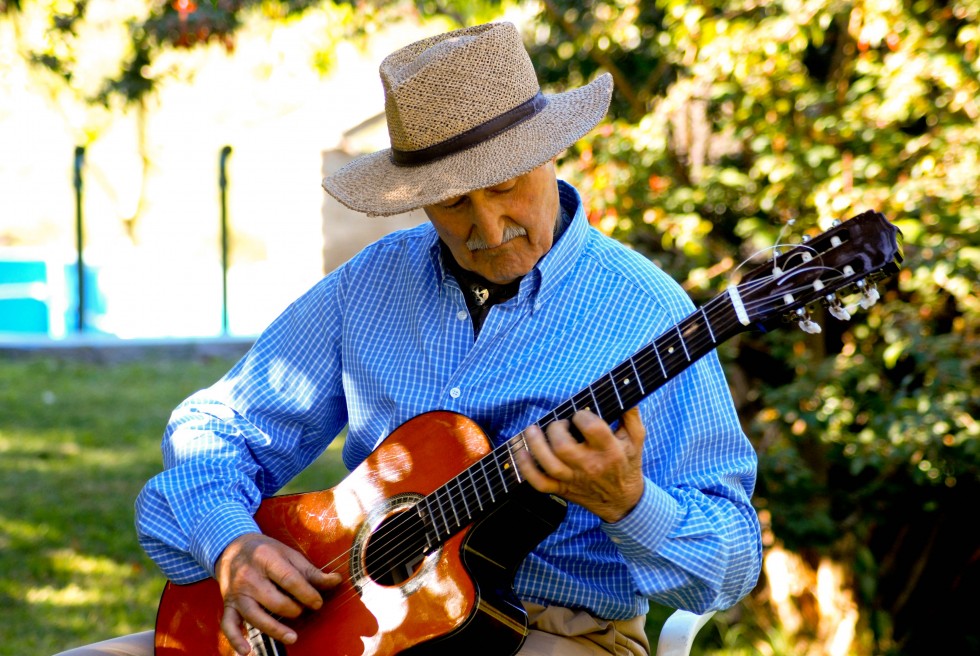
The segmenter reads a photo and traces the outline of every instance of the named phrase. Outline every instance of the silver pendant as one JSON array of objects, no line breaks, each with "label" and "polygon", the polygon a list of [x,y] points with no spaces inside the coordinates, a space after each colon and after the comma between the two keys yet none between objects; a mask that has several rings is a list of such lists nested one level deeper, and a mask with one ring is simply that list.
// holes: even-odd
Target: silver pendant
[{"label": "silver pendant", "polygon": [[470,287],[472,295],[473,293],[474,300],[477,306],[483,306],[489,298],[489,289],[474,285]]}]

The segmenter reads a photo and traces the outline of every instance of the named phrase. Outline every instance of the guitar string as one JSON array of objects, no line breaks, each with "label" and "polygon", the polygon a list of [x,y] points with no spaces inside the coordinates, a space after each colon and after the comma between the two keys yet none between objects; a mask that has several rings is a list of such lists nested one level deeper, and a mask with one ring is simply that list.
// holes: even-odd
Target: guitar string
[{"label": "guitar string", "polygon": [[[713,336],[706,335],[704,331],[698,331],[693,338],[684,341],[678,334],[675,338],[674,332],[669,330],[644,347],[633,357],[613,368],[615,369],[631,360],[634,365],[641,368],[653,370],[656,347],[676,348],[676,344],[691,346],[696,349],[716,343]],[[378,535],[372,541],[379,540],[377,549],[385,549],[382,556],[389,562],[402,562],[403,558],[416,554],[415,549],[416,544],[402,535],[393,521]],[[574,401],[574,397],[588,391],[597,404],[611,403],[612,397],[618,393],[614,386],[608,388],[603,384],[597,384],[580,391],[549,414],[559,418],[558,410],[572,401],[572,408],[577,407]],[[500,452],[505,449],[510,456],[526,448],[522,431],[483,457],[478,462],[493,458],[498,464]],[[450,503],[457,504],[459,499],[465,499],[466,492],[458,482],[459,493],[453,493],[449,488],[450,484],[458,479],[459,475],[428,495],[435,495],[444,489]],[[747,296],[759,288],[772,284],[774,276],[765,276],[737,287],[743,288],[741,293]],[[788,279],[806,271],[818,268],[835,270],[828,267],[816,267],[808,262],[809,266],[805,265],[783,272],[775,284],[780,285]],[[775,310],[779,301],[785,303],[781,297],[778,302],[771,298],[758,301],[746,301],[746,309],[755,312],[770,305]],[[502,473],[499,485],[495,482],[487,488],[491,495],[504,493],[507,486]],[[346,561],[354,549],[349,549],[320,568],[325,571],[329,568],[337,565],[338,561]],[[339,601],[338,605],[343,605],[360,595],[359,591],[353,586],[345,597],[331,601]],[[706,310],[714,305],[728,301],[725,294],[720,294],[710,300],[703,306]],[[811,289],[812,283],[802,286],[785,290],[783,294],[792,294]],[[669,372],[668,379],[687,368],[687,362],[679,362],[682,366],[678,368],[671,364],[668,368],[677,372]],[[464,524],[457,521],[457,530],[472,522],[472,514]],[[441,534],[433,517],[432,525],[437,537]],[[518,484],[523,482],[516,470],[514,475]],[[425,531],[425,521],[420,518],[422,531]],[[693,318],[697,314],[697,310],[684,319]],[[830,286],[826,293],[831,294],[834,288]],[[453,532],[446,522],[447,533]],[[408,509],[402,513],[409,513],[412,509]],[[406,544],[410,551],[405,552]],[[329,572],[337,572],[335,568]],[[413,525],[417,529],[419,525]],[[598,386],[598,391],[594,390]]]},{"label": "guitar string", "polygon": [[[523,440],[523,430],[521,433],[507,441],[501,446],[505,446],[510,452],[511,455],[515,452],[514,449],[527,448]],[[647,357],[649,360],[649,353],[646,351],[654,351],[655,353],[659,342],[661,342],[666,333],[662,335],[654,340],[654,342],[642,348],[639,354],[642,357]],[[765,276],[757,280],[755,284],[742,285],[748,289],[757,288],[764,285],[771,283],[772,276]],[[746,304],[746,308],[754,310],[765,306],[768,301],[764,301],[757,303],[752,303],[750,302]],[[709,333],[711,333],[711,341],[716,344],[720,343],[715,339],[713,334],[711,330],[710,324],[706,315],[705,316],[705,323],[709,329]],[[347,600],[342,600],[342,603],[346,603],[357,596],[358,596],[358,591],[352,588],[352,593]],[[785,265],[797,252],[794,248],[794,251],[791,251],[781,264]],[[705,308],[712,304],[720,299],[724,299],[724,294],[722,294],[709,301],[709,303],[703,306]],[[703,331],[699,331],[699,333],[695,337],[695,345],[700,345],[700,342],[703,338]],[[496,460],[496,455],[500,448],[492,450],[492,452],[483,458],[481,458],[481,461],[484,460],[492,454]],[[828,294],[833,293],[835,289],[838,289],[844,286],[842,283],[840,286],[828,288],[826,293]],[[626,360],[630,362],[634,372],[636,371],[636,362],[632,359]],[[593,395],[593,400],[595,400],[597,404],[601,405],[601,403],[597,400],[592,391],[592,385],[588,389]],[[789,276],[781,280],[777,281],[777,284],[782,284],[787,279],[793,276]],[[681,361],[681,366],[678,371],[679,372],[686,368],[686,365]],[[340,559],[345,557],[343,554],[337,558],[335,558],[332,562],[336,563]],[[557,418],[559,416],[556,409],[551,413]],[[789,290],[784,293],[796,293],[797,290]],[[684,344],[683,337],[681,337],[681,341],[682,345]],[[668,344],[665,342],[660,346],[665,346]],[[462,490],[460,486],[461,494],[466,494]],[[506,482],[502,481],[503,486],[506,486]],[[435,528],[434,519],[433,517],[433,528]],[[563,402],[562,406],[559,406],[559,410],[565,404]],[[670,342],[673,343],[673,339],[671,336]],[[667,374],[666,378],[670,378],[671,376]],[[448,488],[449,483],[447,483],[446,486],[442,486]],[[615,391],[618,397],[618,392],[614,389],[613,391]],[[808,289],[808,287],[804,287],[801,289]],[[870,271],[868,273],[864,275],[870,275]],[[652,363],[647,363],[648,367]],[[498,487],[498,492],[502,491]],[[516,439],[520,436],[521,440]],[[694,315],[689,315],[688,319],[689,318]],[[582,394],[581,390],[580,392],[576,394]],[[620,399],[620,404],[622,407],[622,403]],[[423,521],[423,530],[424,528],[424,519]],[[351,550],[348,550],[348,556]],[[573,401],[573,408],[575,407]],[[663,367],[662,363],[659,364]],[[827,268],[826,266],[821,268]],[[617,365],[618,368],[621,365]],[[642,395],[646,397],[646,394]],[[452,498],[450,495],[450,501]],[[575,399],[574,395],[572,398]],[[702,312],[704,309],[702,308]],[[457,485],[459,487],[458,482]],[[519,475],[518,478],[519,481]]]},{"label": "guitar string", "polygon": [[[415,548],[417,543],[403,538],[392,524],[389,531],[390,535],[379,535],[374,539],[382,541],[378,543],[380,549],[387,549],[383,556],[389,562],[402,562],[403,558],[416,554]],[[434,495],[444,491],[449,503],[458,505],[460,499],[466,500],[467,491],[459,484],[457,476],[432,493]],[[526,448],[522,439],[522,432],[485,456],[483,459],[492,458],[499,463],[501,450],[507,450],[511,454],[515,454],[520,450]],[[617,390],[602,384],[597,391],[593,388],[590,392],[592,397],[600,406],[606,403],[610,403]],[[713,337],[705,338],[703,330],[693,338],[686,340],[687,345],[697,348],[709,345],[709,341],[714,344]],[[679,336],[675,339],[671,331],[667,331],[660,337],[669,336],[671,337],[659,346],[669,348],[679,343],[683,343]],[[775,307],[775,303],[769,299],[757,302],[748,302],[746,306],[754,312],[768,304]],[[638,366],[645,368],[652,364],[652,356],[648,353],[641,353],[639,357],[648,359],[647,363],[637,362]],[[502,493],[506,489],[507,483],[504,479],[499,485],[495,484],[492,492]],[[753,287],[758,287],[771,284],[771,279],[764,278],[749,285]],[[457,517],[456,529],[460,529],[472,521],[472,514],[468,517],[463,513],[468,522],[460,522]],[[671,371],[678,368],[678,372],[686,368],[687,363],[680,361],[681,367],[670,366]],[[810,284],[805,287],[791,289],[786,293],[796,293],[801,289],[810,289]],[[513,483],[522,483],[519,473],[515,471]],[[441,533],[434,519],[431,527],[436,531],[438,537]],[[448,519],[443,522],[447,533],[452,533],[452,527],[448,526]],[[459,493],[451,492],[451,485],[455,480]],[[401,541],[386,545],[384,543],[388,537],[391,542],[401,537]],[[790,272],[786,272],[776,284],[782,284],[785,278]],[[718,298],[717,297],[704,306],[707,307]],[[425,530],[424,519],[420,528]],[[404,551],[406,544],[411,551]],[[800,271],[792,271],[793,276]],[[658,338],[655,342],[661,342],[662,338]],[[583,394],[586,390],[578,392],[579,395]],[[809,270],[817,267],[808,267]],[[576,407],[573,401],[572,408]],[[402,551],[393,551],[400,548]],[[355,590],[352,596],[356,596]],[[722,296],[721,300],[725,300]]]},{"label": "guitar string", "polygon": [[[458,515],[455,511],[460,509],[458,506],[460,500],[464,501],[464,505],[467,505],[467,491],[459,482],[457,477],[449,481],[438,490],[433,492],[433,495],[438,496],[440,492],[444,492],[448,503],[454,507],[454,516],[456,516],[456,524],[458,528],[463,525],[459,522]],[[670,335],[669,339],[665,343],[663,339],[656,340],[659,342],[664,342],[659,345],[661,348],[665,347],[669,350],[673,350],[677,344],[681,344],[682,348],[685,344],[689,344],[699,348],[702,346],[703,339],[690,339],[686,340],[678,339],[675,340],[672,332],[668,331],[663,335]],[[592,394],[593,400],[600,404],[606,403],[611,401],[613,395],[617,395],[618,402],[618,391],[614,386],[608,389],[611,389],[612,395],[610,393],[605,385],[603,385],[598,387],[598,393],[605,395],[601,401],[595,396],[596,388],[591,388],[588,390]],[[383,532],[375,537],[375,539],[380,547],[384,547],[385,536]],[[452,529],[449,525],[448,519],[444,515],[443,524],[446,528],[447,533],[451,532]],[[437,518],[433,518],[433,527],[436,531],[438,535],[442,533],[437,526],[438,523]],[[755,283],[755,285],[762,285],[771,284],[771,280],[763,279]],[[457,493],[453,492],[451,488],[454,481],[455,482],[460,491]],[[576,397],[572,397],[571,403],[573,411],[578,407],[575,401]],[[473,517],[471,512],[468,516],[464,510],[463,516],[469,520]],[[497,492],[501,491],[500,485],[490,490],[493,492]],[[390,551],[398,547],[399,545],[386,547]],[[748,307],[755,309],[756,304],[750,302]],[[782,284],[785,279],[784,275],[777,284]],[[639,362],[634,358],[633,363]],[[505,480],[501,485],[506,486]],[[641,353],[640,358],[641,360],[644,354]],[[553,413],[557,417],[558,417],[557,413]],[[474,489],[474,494],[478,493]],[[712,337],[712,343],[715,338]],[[815,267],[808,267],[811,269]],[[797,273],[795,270],[793,274]],[[469,486],[466,486],[467,490]],[[397,554],[400,556],[403,554]]]},{"label": "guitar string", "polygon": [[[502,445],[508,450],[510,455],[516,452],[515,449],[526,448],[526,444],[523,439],[523,430],[521,433],[507,441]],[[650,344],[642,348],[639,357],[643,357],[650,359],[648,351],[652,351],[656,354],[658,345],[669,332],[669,330],[664,334],[657,338]],[[756,281],[745,286],[747,290],[752,290],[771,283],[773,276],[770,275],[762,277]],[[772,305],[775,310],[775,306],[769,299],[755,303],[749,302],[745,305],[747,309],[751,309],[755,311],[760,308],[765,307],[767,303]],[[795,277],[795,275],[808,268],[804,266],[800,270],[794,269],[786,272],[782,278],[783,279],[777,281],[777,285],[780,285],[790,278]],[[693,340],[694,346],[699,347],[701,346],[701,342],[704,340],[703,331],[699,331],[695,336]],[[352,588],[347,600],[341,600],[341,604],[346,603],[360,594],[356,589]],[[493,455],[495,462],[499,462],[498,457],[499,447],[482,458],[481,461],[486,460],[489,456]],[[705,308],[712,304],[725,300],[723,294],[712,299],[703,307]],[[593,386],[589,386],[588,390],[597,404],[601,406],[607,399],[604,398],[603,402],[600,402],[595,396],[594,390]],[[796,255],[798,251],[795,249],[789,253],[787,257],[781,264],[785,265],[792,257]],[[668,341],[664,341],[664,343],[658,346],[666,346],[669,348],[673,343],[673,337],[671,336]],[[448,487],[450,482],[443,486],[446,490],[451,502],[455,503],[452,497],[452,493],[448,489]],[[834,290],[844,286],[843,283],[837,287],[832,287],[827,289],[827,294],[831,294]],[[684,341],[682,336],[679,335],[681,345],[690,344],[692,340]],[[634,370],[638,363],[632,358],[627,361],[629,361]],[[783,295],[797,293],[798,289],[794,289],[788,290]],[[618,392],[615,388],[615,384],[613,381],[613,392],[617,394],[617,398],[621,406],[622,404],[621,399],[618,399]],[[332,563],[335,563],[346,556],[342,554],[333,560]],[[705,315],[705,323],[709,329],[709,333],[711,333],[709,321]],[[682,366],[678,369],[678,373],[688,366],[681,362]],[[460,487],[460,495],[466,495],[462,488],[457,482],[457,487]],[[558,419],[558,408],[551,413]],[[503,488],[506,488],[506,482],[501,478],[501,484]],[[712,332],[710,338],[716,345],[717,343]],[[519,482],[521,480],[518,472],[514,472]],[[436,528],[435,523],[435,519],[433,516],[432,527]],[[652,363],[647,362],[646,365],[640,364],[640,366],[651,366]],[[443,488],[439,488],[439,490],[434,491],[433,494],[437,494]],[[810,285],[805,286],[799,289],[809,289]],[[498,488],[496,492],[501,492],[502,488]],[[572,402],[572,407],[575,408],[574,400]],[[351,550],[348,550],[347,554],[348,558]],[[666,378],[670,378],[672,376],[667,374]],[[422,519],[423,525],[423,531],[424,529],[424,519]],[[659,362],[660,366],[663,367],[663,363]],[[394,529],[388,532],[393,533]],[[830,267],[820,267],[826,269]],[[604,393],[607,397],[609,393]],[[600,393],[604,392],[601,388]],[[581,390],[578,394],[582,394]],[[689,318],[694,315],[689,315]],[[456,480],[457,477],[451,480]],[[792,273],[792,275],[785,275]],[[458,523],[458,516],[457,518],[457,525]],[[810,247],[804,247],[808,249]],[[516,438],[522,438],[519,440]],[[323,567],[329,566],[329,564]]]},{"label": "guitar string", "polygon": [[[390,533],[393,537],[393,539],[397,539],[400,534],[397,530],[399,527],[392,524],[384,528],[381,533],[376,535],[374,539],[375,543],[379,545],[379,549],[384,546],[384,542],[386,541],[386,537],[385,533]],[[458,505],[458,500],[462,498],[465,504],[466,494],[462,489],[458,496],[452,493],[448,486],[453,482],[451,481],[444,486],[451,505],[456,506]],[[706,308],[717,302],[722,302],[726,300],[723,295],[714,299],[702,307]],[[336,564],[336,561],[344,558],[343,554],[333,561],[324,565],[324,568],[328,568]],[[492,497],[496,492],[500,492],[500,487],[491,488],[488,483],[488,490]],[[765,277],[757,282],[761,285],[768,284],[769,282]],[[437,521],[433,515],[432,520],[433,529],[437,529],[436,525]],[[792,258],[793,253],[789,253],[787,256],[787,261]],[[632,364],[636,365],[640,361],[633,359]],[[670,333],[671,337],[669,341],[674,342],[672,333]],[[674,344],[664,345],[670,348],[675,345]],[[433,495],[438,495],[438,490],[433,492]],[[388,547],[387,550],[390,551],[392,547]],[[457,516],[457,527],[459,524]],[[437,530],[437,534],[442,532]],[[808,246],[808,250],[812,250]],[[575,406],[573,401],[573,403],[573,409]],[[459,487],[458,482],[456,487]],[[660,341],[659,339],[654,341]],[[643,366],[641,362],[640,366]]]},{"label": "guitar string", "polygon": [[[588,391],[594,401],[600,405],[606,403],[610,403],[610,408],[613,395],[615,395],[618,403],[622,406],[622,402],[619,396],[619,390],[614,384],[610,387],[605,385],[605,380],[601,380],[602,384],[595,386],[591,386],[585,390],[581,391],[571,399],[571,404],[573,412],[578,407],[575,402],[578,397]],[[702,331],[697,337],[684,340],[678,334],[678,339],[674,339],[674,333],[668,330],[667,332],[655,341],[654,345],[661,348],[665,347],[672,351],[679,344],[686,349],[685,344],[699,348],[703,346],[717,343],[713,334],[709,329],[711,344],[704,340]],[[776,284],[780,285],[801,273],[823,270],[837,271],[831,267],[821,266],[814,266],[805,261],[800,266],[781,275]],[[451,484],[457,479],[453,479],[440,489],[445,489],[449,502],[456,505],[458,510],[458,501],[462,498],[464,505],[468,505],[466,501],[467,492],[457,481],[456,484],[460,491],[458,495],[451,490]],[[744,286],[748,290],[772,284],[773,276],[768,276],[753,282],[748,283]],[[747,302],[748,309],[755,311],[767,305],[774,305],[771,299],[765,299],[756,303],[751,301]],[[647,365],[641,361],[644,357],[649,358],[650,356],[641,349],[638,360],[634,358],[631,363],[636,365],[637,361],[642,368]],[[798,293],[800,289],[808,290],[812,287],[812,283],[804,286],[804,287],[787,290],[786,293]],[[512,454],[524,447],[520,442],[511,449]],[[603,397],[601,401],[596,397],[596,389]],[[557,410],[561,410],[561,405],[553,414],[555,418],[559,418]],[[708,307],[718,299],[712,299],[712,301],[702,307]],[[705,324],[710,330],[710,324],[705,316]],[[447,532],[451,531],[448,523],[444,521],[444,524],[447,528]],[[467,516],[464,512],[464,517],[471,520],[473,516]],[[625,362],[617,366],[613,371],[617,368],[624,366]],[[457,517],[457,527],[462,526]],[[686,366],[681,361],[681,370]],[[696,312],[688,317],[689,318],[696,316]],[[669,336],[668,340],[663,339],[664,336]],[[493,490],[499,492],[499,487]],[[833,289],[828,288],[828,293]],[[506,481],[502,484],[506,487]],[[570,402],[566,401],[565,406]],[[517,482],[521,482],[518,477]],[[727,300],[722,297],[721,300]],[[439,529],[435,525],[434,528]],[[751,292],[746,291],[747,294]]]},{"label": "guitar string", "polygon": [[[405,528],[392,523],[387,527],[388,531],[383,531],[375,536],[374,541],[378,550],[378,557],[389,562],[401,562],[402,558],[416,553],[417,542],[404,539],[403,531],[398,530]],[[459,482],[457,476],[435,491],[430,496],[444,492],[448,503],[456,505],[456,510],[460,510],[458,506],[460,499],[466,504],[466,499],[468,492],[472,492],[471,496],[478,494],[477,490],[462,486]],[[669,339],[665,341],[659,338],[655,342],[664,342],[658,346],[675,349],[677,344],[686,344],[698,348],[714,343],[713,336],[705,340],[703,331],[698,333],[695,337],[687,340],[681,340],[679,336],[675,339],[672,331],[667,331],[662,337],[669,335]],[[588,390],[592,397],[600,406],[606,403],[611,403],[613,396],[618,394],[618,390],[613,387],[605,385],[601,385],[595,388],[579,391],[579,395]],[[522,436],[523,432],[504,443],[511,455],[525,448],[523,441],[516,439]],[[487,489],[492,493],[501,493],[505,491],[508,482],[502,478],[498,485],[495,480],[493,487]],[[759,302],[748,302],[748,307],[754,311],[767,304],[775,305],[770,299]],[[472,513],[468,516],[463,512],[466,522],[460,522],[456,513],[456,529],[462,528],[472,520]],[[500,447],[484,457],[484,459],[493,457],[499,467]],[[750,284],[756,287],[771,284],[771,280],[763,278]],[[433,516],[432,527],[436,533],[436,537],[441,536],[442,532],[437,525],[437,520]],[[449,524],[449,520],[444,516],[443,524],[447,534],[451,534],[453,530]],[[414,525],[407,527],[417,534],[417,528],[425,529],[424,520],[420,520],[422,525]],[[329,567],[338,560],[347,556],[349,554],[343,554],[323,567]],[[644,368],[652,363],[633,360],[637,365]],[[653,357],[647,353],[640,353],[639,360],[645,358],[649,360]],[[514,472],[515,479],[512,483],[521,483],[519,473]],[[781,284],[791,272],[786,272],[776,284]],[[459,492],[453,492],[451,488],[454,481]],[[686,363],[680,362],[682,366],[680,370],[686,369]],[[404,552],[405,544],[410,548],[410,552]],[[706,307],[716,301],[717,297],[704,306]],[[797,292],[799,289],[791,289],[787,293]],[[578,407],[572,399],[572,409]],[[390,540],[393,544],[384,544]],[[794,276],[799,271],[793,271]],[[402,538],[400,542],[393,541]],[[672,365],[670,369],[676,369]],[[721,297],[722,301],[727,300]],[[502,477],[506,476],[501,472]],[[557,417],[557,413],[552,412]],[[816,267],[807,267],[811,269]]]}]

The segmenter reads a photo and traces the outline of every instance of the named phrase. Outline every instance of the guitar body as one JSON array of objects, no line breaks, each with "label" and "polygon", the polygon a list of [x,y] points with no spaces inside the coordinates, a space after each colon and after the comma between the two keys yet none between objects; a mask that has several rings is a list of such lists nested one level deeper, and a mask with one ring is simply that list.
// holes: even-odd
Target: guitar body
[{"label": "guitar body", "polygon": [[[393,432],[366,460],[336,487],[324,491],[275,497],[263,501],[255,517],[263,532],[300,551],[317,567],[341,574],[343,582],[326,597],[322,609],[289,622],[299,636],[295,645],[268,642],[268,654],[296,656],[333,656],[458,653],[464,646],[478,644],[499,655],[517,652],[527,633],[527,616],[510,588],[517,567],[530,550],[558,526],[566,511],[563,500],[540,494],[525,486],[490,514],[452,536],[427,555],[410,558],[400,574],[371,570],[370,549],[383,548],[387,523],[403,513],[413,513],[417,502],[489,452],[490,444],[481,429],[471,420],[451,412],[431,412],[410,420]],[[158,611],[155,642],[156,656],[212,654],[231,656],[235,653],[219,628],[224,606],[216,580],[208,579],[187,585],[166,584]]]}]

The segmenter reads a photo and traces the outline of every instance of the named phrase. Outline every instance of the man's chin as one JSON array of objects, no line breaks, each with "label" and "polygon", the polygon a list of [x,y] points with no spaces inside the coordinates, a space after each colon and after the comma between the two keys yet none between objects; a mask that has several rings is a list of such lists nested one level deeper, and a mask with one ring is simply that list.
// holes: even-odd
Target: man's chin
[{"label": "man's chin", "polygon": [[477,267],[474,271],[481,276],[490,282],[501,285],[507,284],[526,275],[527,271],[519,267]]},{"label": "man's chin", "polygon": [[524,276],[533,268],[534,262],[526,263],[527,258],[518,257],[512,246],[513,242],[508,242],[495,248],[478,251],[471,254],[471,266],[466,267],[493,283],[500,284],[506,284]]}]

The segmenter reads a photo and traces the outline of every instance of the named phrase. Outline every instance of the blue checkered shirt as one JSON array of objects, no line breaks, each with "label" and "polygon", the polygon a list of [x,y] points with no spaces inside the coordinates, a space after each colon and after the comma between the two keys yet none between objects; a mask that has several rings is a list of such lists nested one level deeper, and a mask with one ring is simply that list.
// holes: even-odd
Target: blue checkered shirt
[{"label": "blue checkered shirt", "polygon": [[[560,181],[561,203],[573,220],[550,251],[521,282],[516,296],[491,309],[476,340],[460,287],[443,266],[437,235],[429,224],[391,234],[365,249],[298,299],[263,332],[247,355],[217,384],[190,397],[174,411],[163,440],[164,471],[149,481],[137,500],[137,527],[142,546],[170,579],[181,584],[212,575],[215,561],[231,539],[257,528],[252,516],[263,498],[273,494],[310,463],[348,426],[342,457],[354,469],[389,433],[414,416],[436,409],[455,411],[476,420],[497,445],[520,432],[693,311],[692,303],[675,282],[645,258],[588,226],[577,191]],[[698,612],[732,605],[755,585],[761,562],[760,529],[750,498],[755,480],[756,456],[740,427],[717,356],[711,352],[639,404],[648,435],[644,447],[645,492],[638,506],[620,522],[609,524],[573,503],[562,525],[528,556],[516,573],[515,590],[523,600],[585,609],[607,619],[624,619],[646,612],[649,600]]]}]

